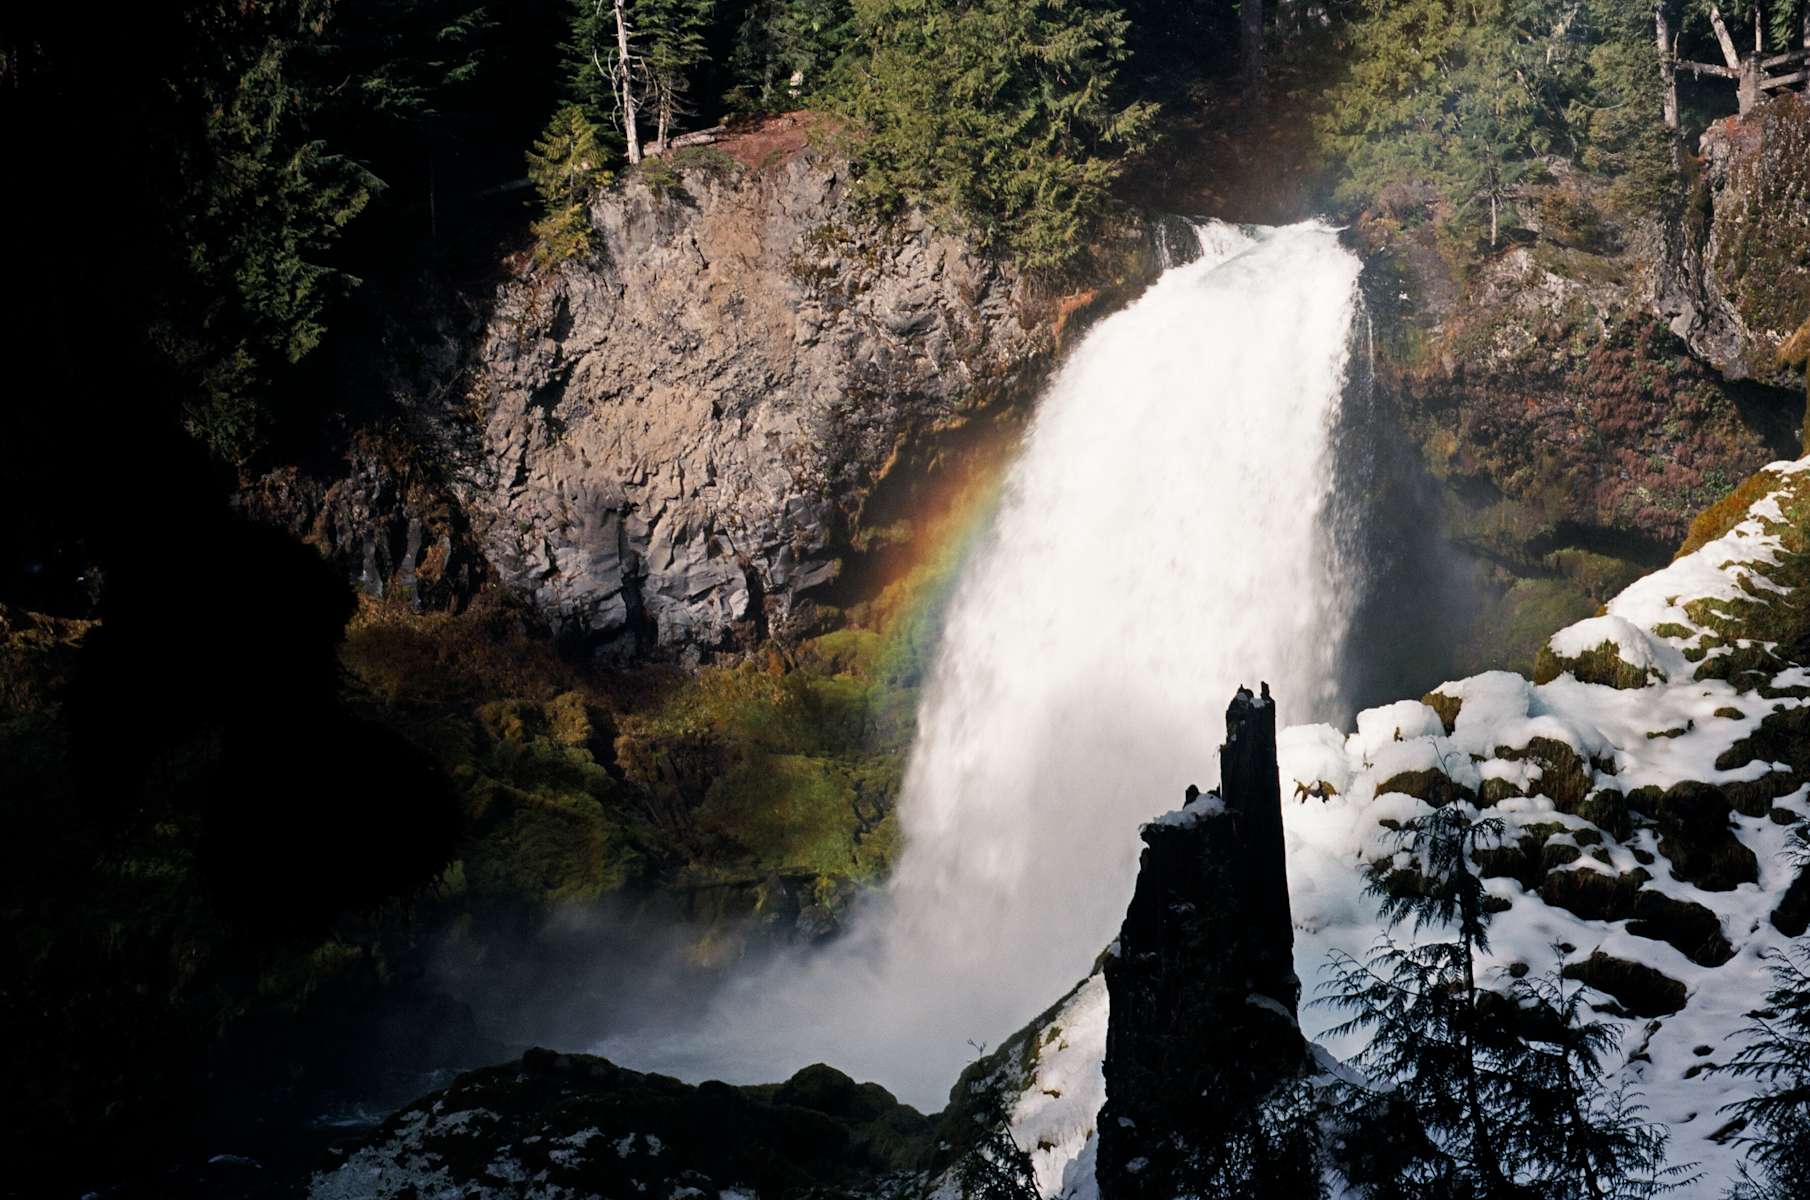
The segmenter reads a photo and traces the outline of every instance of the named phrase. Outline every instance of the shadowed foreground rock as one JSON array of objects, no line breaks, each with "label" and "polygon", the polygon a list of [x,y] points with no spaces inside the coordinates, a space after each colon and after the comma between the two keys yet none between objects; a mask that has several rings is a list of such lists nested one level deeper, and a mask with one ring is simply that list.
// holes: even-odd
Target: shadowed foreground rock
[{"label": "shadowed foreground rock", "polygon": [[1261,697],[1241,688],[1228,710],[1220,796],[1208,794],[1146,827],[1137,887],[1115,949],[1104,962],[1111,1007],[1104,1070],[1108,1099],[1099,1121],[1098,1181],[1106,1200],[1184,1195],[1296,1196],[1316,1194],[1312,1126],[1303,1079],[1307,1051],[1295,1018],[1301,985],[1294,974],[1275,742],[1275,710],[1266,685]]},{"label": "shadowed foreground rock", "polygon": [[924,1167],[935,1145],[931,1122],[875,1084],[858,1084],[829,1066],[809,1066],[782,1084],[738,1088],[714,1081],[692,1086],[668,1077],[625,1070],[599,1058],[532,1049],[519,1062],[465,1074],[447,1088],[395,1114],[342,1164],[315,1176],[310,1200],[518,1200],[682,1200],[687,1197],[875,1194],[888,1176]]}]

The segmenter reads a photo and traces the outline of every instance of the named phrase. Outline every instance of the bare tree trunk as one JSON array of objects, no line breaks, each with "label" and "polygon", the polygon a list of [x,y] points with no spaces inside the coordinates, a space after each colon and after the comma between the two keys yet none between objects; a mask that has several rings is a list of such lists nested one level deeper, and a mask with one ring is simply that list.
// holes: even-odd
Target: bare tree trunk
[{"label": "bare tree trunk", "polygon": [[625,14],[624,0],[614,0],[614,13],[617,37],[618,65],[617,87],[621,106],[626,145],[626,156],[631,165],[641,163],[642,155],[637,125],[637,102],[634,73],[629,51],[628,26]]},{"label": "bare tree trunk", "polygon": [[1662,87],[1663,116],[1666,127],[1676,133],[1679,127],[1678,93],[1670,30],[1663,3],[1654,4],[1656,38]]},{"label": "bare tree trunk", "polygon": [[1712,4],[1709,10],[1710,19],[1728,67],[1737,72],[1741,69],[1741,62],[1737,48],[1717,7]]},{"label": "bare tree trunk", "polygon": [[1263,36],[1264,8],[1262,0],[1240,0],[1243,72],[1247,90],[1254,90],[1263,76]]},{"label": "bare tree trunk", "polygon": [[1499,197],[1493,190],[1490,196],[1491,228],[1490,243],[1492,250],[1498,247],[1499,233]]}]

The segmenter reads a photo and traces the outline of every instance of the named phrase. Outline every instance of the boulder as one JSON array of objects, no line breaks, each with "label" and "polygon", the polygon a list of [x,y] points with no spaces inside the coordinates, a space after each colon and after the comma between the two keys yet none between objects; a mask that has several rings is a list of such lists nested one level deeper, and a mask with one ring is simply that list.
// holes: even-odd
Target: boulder
[{"label": "boulder", "polygon": [[1637,1017],[1662,1017],[1682,1010],[1686,1004],[1687,992],[1685,985],[1653,968],[1611,956],[1599,950],[1581,962],[1567,964],[1562,970],[1562,977],[1581,982],[1614,998],[1623,1011]]}]

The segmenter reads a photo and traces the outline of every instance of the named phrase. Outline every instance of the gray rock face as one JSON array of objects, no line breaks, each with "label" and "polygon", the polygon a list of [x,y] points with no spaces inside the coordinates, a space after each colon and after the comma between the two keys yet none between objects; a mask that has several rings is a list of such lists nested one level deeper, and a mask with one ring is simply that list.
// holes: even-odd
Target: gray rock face
[{"label": "gray rock face", "polygon": [[809,623],[813,597],[835,580],[863,502],[909,438],[953,425],[1008,394],[1046,361],[1053,340],[1027,317],[1027,289],[1013,274],[915,218],[881,227],[856,214],[841,164],[829,154],[803,148],[781,163],[746,169],[723,158],[672,164],[665,188],[641,176],[602,196],[591,211],[601,249],[595,260],[504,285],[478,351],[474,380],[475,437],[468,438],[453,483],[485,556],[503,584],[525,595],[559,629],[601,649],[691,651],[741,643]]}]

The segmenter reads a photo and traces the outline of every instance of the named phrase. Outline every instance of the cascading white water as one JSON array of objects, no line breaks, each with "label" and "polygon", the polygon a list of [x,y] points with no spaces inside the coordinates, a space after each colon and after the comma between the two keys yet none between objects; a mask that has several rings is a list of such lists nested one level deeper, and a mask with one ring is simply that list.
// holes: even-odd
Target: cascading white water
[{"label": "cascading white water", "polygon": [[1225,706],[1238,683],[1271,682],[1285,723],[1327,718],[1338,705],[1336,670],[1344,625],[1331,512],[1332,432],[1343,385],[1359,265],[1328,226],[1312,223],[1270,230],[1201,226],[1201,258],[1168,271],[1137,302],[1094,328],[1043,397],[988,533],[972,552],[952,602],[900,801],[907,846],[887,892],[856,914],[853,931],[832,949],[748,976],[729,989],[708,1029],[599,1047],[629,1065],[744,1081],[781,1078],[808,1062],[827,1061],[927,1109],[938,1108],[975,1042],[995,1043],[1066,991],[1115,933],[1135,880],[1138,823],[1179,804],[1186,783],[1212,784]]}]

